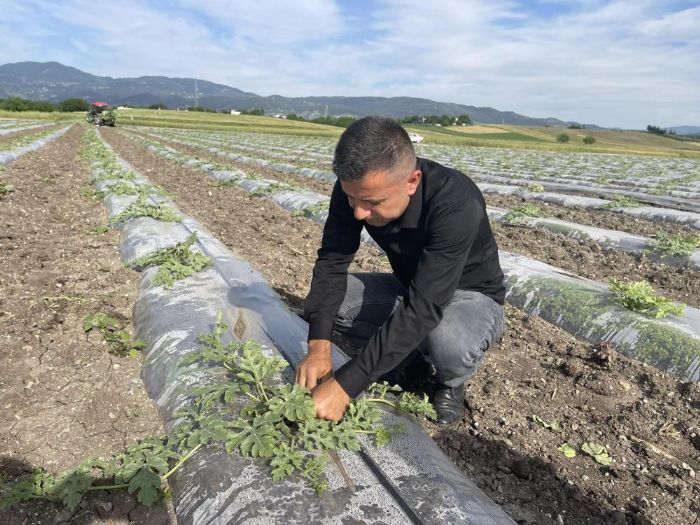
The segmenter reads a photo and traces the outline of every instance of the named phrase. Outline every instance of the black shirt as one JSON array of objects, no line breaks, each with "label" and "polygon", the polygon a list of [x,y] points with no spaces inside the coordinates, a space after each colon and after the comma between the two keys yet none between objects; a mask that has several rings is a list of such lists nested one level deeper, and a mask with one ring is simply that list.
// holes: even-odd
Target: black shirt
[{"label": "black shirt", "polygon": [[305,317],[309,323],[309,339],[331,339],[333,327],[346,290],[348,268],[359,246],[362,226],[386,253],[394,274],[409,289],[407,294],[394,312],[356,357],[341,367],[335,374],[336,379],[350,397],[355,397],[380,376],[392,370],[411,352],[442,319],[443,308],[449,303],[456,289],[475,290],[503,304],[505,295],[504,277],[499,263],[497,246],[487,216],[483,196],[473,181],[462,173],[426,159],[418,158],[417,167],[423,173],[418,186],[402,216],[382,227],[375,227],[356,219],[339,182],[334,187],[309,294],[304,304]]}]

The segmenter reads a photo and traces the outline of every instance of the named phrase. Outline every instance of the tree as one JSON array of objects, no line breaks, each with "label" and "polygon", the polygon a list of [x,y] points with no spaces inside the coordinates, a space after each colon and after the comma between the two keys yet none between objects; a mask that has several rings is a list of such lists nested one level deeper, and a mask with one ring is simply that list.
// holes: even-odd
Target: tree
[{"label": "tree", "polygon": [[565,133],[562,133],[558,135],[556,139],[558,143],[567,143],[570,141],[570,137],[569,135]]},{"label": "tree", "polygon": [[596,140],[595,137],[588,135],[590,136],[585,136],[583,139],[583,143],[588,145],[593,144],[597,141]]},{"label": "tree", "polygon": [[658,135],[663,136],[667,134],[667,131],[657,126],[653,125],[647,125],[647,132],[650,133]]},{"label": "tree", "polygon": [[58,103],[57,107],[59,111],[64,112],[69,112],[88,111],[91,105],[85,100],[81,98],[70,98],[62,101]]},{"label": "tree", "polygon": [[148,109],[167,109],[167,107],[165,103],[161,101],[157,103],[149,105],[147,108]]}]

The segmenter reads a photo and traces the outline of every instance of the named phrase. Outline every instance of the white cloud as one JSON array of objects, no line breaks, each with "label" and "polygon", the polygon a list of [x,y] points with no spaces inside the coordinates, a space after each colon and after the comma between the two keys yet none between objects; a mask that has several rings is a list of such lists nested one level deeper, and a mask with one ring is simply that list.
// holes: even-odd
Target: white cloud
[{"label": "white cloud", "polygon": [[[182,0],[162,7],[133,0],[100,2],[99,8],[87,0],[8,2],[0,0],[2,40],[0,63],[24,60],[58,60],[96,74],[115,76],[161,75],[194,76],[266,95],[352,95],[415,96],[513,111],[534,116],[549,116],[613,126],[642,127],[651,122],[664,126],[682,123],[700,123],[700,30],[700,7],[672,9],[673,4],[644,1],[639,2],[587,0],[567,4],[563,10],[554,2],[538,4],[540,9],[556,13],[549,17],[508,0],[449,0],[430,2],[423,0],[387,0],[374,4],[364,13],[347,14],[347,6],[327,0],[267,1]],[[56,45],[63,35],[63,46]]]}]

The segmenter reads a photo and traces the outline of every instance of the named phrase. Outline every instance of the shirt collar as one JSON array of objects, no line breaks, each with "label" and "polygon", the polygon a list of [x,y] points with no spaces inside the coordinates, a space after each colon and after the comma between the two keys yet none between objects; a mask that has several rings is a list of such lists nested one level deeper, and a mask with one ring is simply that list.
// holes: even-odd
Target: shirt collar
[{"label": "shirt collar", "polygon": [[414,194],[410,198],[409,203],[401,218],[400,222],[401,228],[417,228],[419,223],[422,209],[423,197],[423,181],[425,174],[421,167],[421,163],[422,159],[418,158],[417,160],[416,169],[421,169],[423,173]]}]

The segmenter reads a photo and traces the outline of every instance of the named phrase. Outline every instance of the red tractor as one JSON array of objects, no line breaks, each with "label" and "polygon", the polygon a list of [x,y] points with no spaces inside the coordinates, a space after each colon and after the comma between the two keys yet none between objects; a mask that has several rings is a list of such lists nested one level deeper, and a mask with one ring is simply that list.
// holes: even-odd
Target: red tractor
[{"label": "red tractor", "polygon": [[112,107],[110,107],[106,102],[92,102],[90,108],[87,114],[87,122],[100,126],[110,126],[114,127],[116,124],[116,115]]}]

